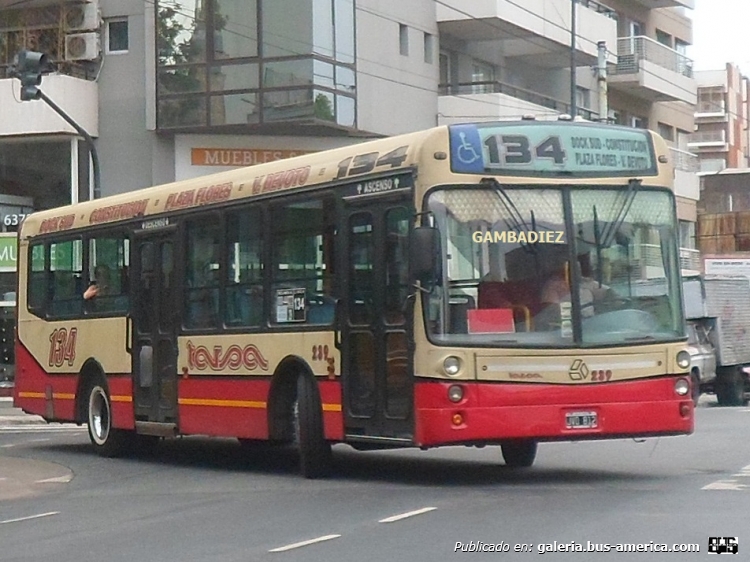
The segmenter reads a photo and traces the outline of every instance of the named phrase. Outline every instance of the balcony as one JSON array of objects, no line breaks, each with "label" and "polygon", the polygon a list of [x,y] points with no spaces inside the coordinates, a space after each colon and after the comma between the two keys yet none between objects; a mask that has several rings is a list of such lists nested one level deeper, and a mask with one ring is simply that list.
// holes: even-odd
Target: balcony
[{"label": "balcony", "polygon": [[[517,119],[525,115],[532,115],[542,119],[546,117],[553,118],[558,115],[570,112],[570,104],[543,94],[497,81],[455,83],[450,85],[443,84],[439,86],[438,111],[440,125],[470,120],[475,121]],[[586,109],[578,108],[578,115],[588,120],[598,120],[598,114]]]},{"label": "balcony", "polygon": [[705,150],[713,152],[728,151],[729,147],[726,137],[726,132],[723,130],[717,130],[715,131],[699,131],[692,134],[689,141],[688,146],[693,149]]},{"label": "balcony", "polygon": [[[447,0],[436,3],[437,19],[441,36],[449,36],[470,44],[481,45],[484,52],[493,52],[518,64],[530,64],[536,67],[553,68],[567,68],[570,60],[571,26],[571,0],[526,0],[522,2],[507,0],[474,0],[469,9],[462,0]],[[611,47],[617,43],[617,24],[612,11],[594,0],[578,0],[577,5],[576,30],[578,38],[577,61],[580,66],[597,64],[597,42],[604,41]],[[615,56],[611,56],[610,62],[614,63]]]},{"label": "balcony", "polygon": [[636,2],[649,9],[668,8],[684,8],[695,9],[695,0],[635,0]]},{"label": "balcony", "polygon": [[[43,101],[20,102],[20,82],[16,79],[0,79],[0,106],[3,110],[3,117],[0,121],[0,137],[6,136],[40,134],[66,134],[77,135],[75,129],[69,125]],[[98,136],[98,83],[61,74],[52,74],[44,77],[41,88],[47,96],[66,112],[69,116],[94,137]]]},{"label": "balcony", "polygon": [[682,101],[694,106],[697,100],[697,85],[693,75],[693,61],[684,55],[648,37],[637,36],[617,39],[618,59],[616,66],[609,74],[608,83],[611,88],[650,102],[667,101]]},{"label": "balcony", "polygon": [[699,100],[695,114],[695,119],[701,122],[728,122],[729,115],[725,107],[723,100],[714,102],[710,101],[705,101]]},{"label": "balcony", "polygon": [[700,197],[700,181],[697,174],[700,169],[699,157],[695,154],[682,150],[674,148],[670,148],[671,157],[675,167],[675,195],[693,200],[698,201]]}]

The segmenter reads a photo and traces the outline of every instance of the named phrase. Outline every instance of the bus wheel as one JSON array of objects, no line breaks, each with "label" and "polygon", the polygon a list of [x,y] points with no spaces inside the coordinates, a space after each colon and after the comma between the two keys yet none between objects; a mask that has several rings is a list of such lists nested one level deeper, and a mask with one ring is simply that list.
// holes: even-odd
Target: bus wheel
[{"label": "bus wheel", "polygon": [[128,452],[132,440],[129,432],[112,428],[111,403],[105,383],[99,378],[94,381],[89,390],[88,409],[88,433],[95,450],[100,455],[106,457],[116,457]]},{"label": "bus wheel", "polygon": [[716,389],[717,401],[720,406],[739,406],[744,404],[744,379],[739,367],[728,367],[717,374]]},{"label": "bus wheel", "polygon": [[297,378],[297,397],[294,407],[294,420],[295,438],[299,451],[301,474],[307,478],[317,478],[325,476],[330,472],[332,461],[331,444],[324,439],[322,408],[315,381],[311,377],[303,375]]},{"label": "bus wheel", "polygon": [[501,444],[502,455],[506,465],[513,468],[524,468],[532,466],[536,456],[537,448],[537,442],[532,440],[516,440],[512,441],[506,441]]}]

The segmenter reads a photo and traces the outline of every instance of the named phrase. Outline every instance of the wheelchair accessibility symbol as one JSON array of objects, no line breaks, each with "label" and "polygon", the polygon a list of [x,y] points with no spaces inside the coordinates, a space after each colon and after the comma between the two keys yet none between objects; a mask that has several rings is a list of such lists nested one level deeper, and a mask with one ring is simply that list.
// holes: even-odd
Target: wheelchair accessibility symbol
[{"label": "wheelchair accessibility symbol", "polygon": [[463,164],[470,164],[481,159],[481,155],[476,150],[475,146],[470,142],[466,140],[466,133],[462,132],[459,132],[459,136],[461,141],[457,149],[457,157]]}]

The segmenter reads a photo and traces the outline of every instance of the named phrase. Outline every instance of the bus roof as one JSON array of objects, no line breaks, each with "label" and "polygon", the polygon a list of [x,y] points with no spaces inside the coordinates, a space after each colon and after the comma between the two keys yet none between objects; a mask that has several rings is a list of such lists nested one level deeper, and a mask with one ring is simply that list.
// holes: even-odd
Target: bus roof
[{"label": "bus roof", "polygon": [[[380,156],[373,172],[410,168],[417,162],[420,149],[426,139],[447,130],[446,125],[421,131],[347,146],[217,173],[141,189],[80,203],[37,212],[26,217],[21,228],[21,239],[47,233],[68,231],[103,224],[110,224],[143,217],[155,216],[174,211],[246,198],[257,197],[284,190],[298,190],[332,182],[339,178],[345,182],[347,167],[356,167],[358,162],[350,162],[355,154],[375,153]],[[344,174],[339,170],[344,166]]]}]

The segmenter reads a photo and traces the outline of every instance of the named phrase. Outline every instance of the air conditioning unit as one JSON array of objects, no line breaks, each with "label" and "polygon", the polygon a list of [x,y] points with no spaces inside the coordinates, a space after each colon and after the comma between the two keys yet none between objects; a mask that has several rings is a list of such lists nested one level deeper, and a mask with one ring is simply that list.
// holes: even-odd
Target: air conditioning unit
[{"label": "air conditioning unit", "polygon": [[89,32],[85,33],[70,34],[65,36],[65,60],[69,61],[92,60],[98,58],[100,51],[100,40],[98,32]]},{"label": "air conditioning unit", "polygon": [[75,31],[94,30],[100,28],[100,15],[98,1],[91,1],[83,3],[67,4],[64,13],[64,24],[66,32]]}]

